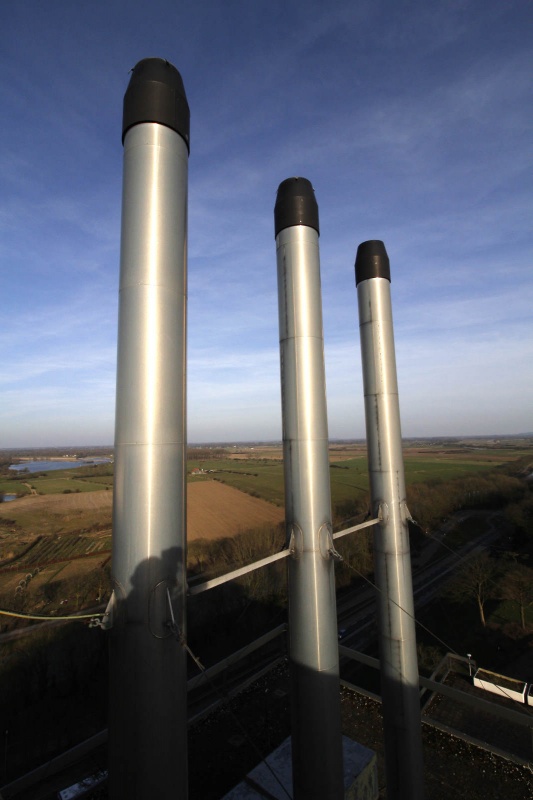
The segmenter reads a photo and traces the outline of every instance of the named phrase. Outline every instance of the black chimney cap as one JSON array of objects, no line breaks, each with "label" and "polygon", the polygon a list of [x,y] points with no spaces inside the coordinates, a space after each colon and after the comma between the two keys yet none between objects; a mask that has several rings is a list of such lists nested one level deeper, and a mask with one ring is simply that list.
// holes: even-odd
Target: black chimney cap
[{"label": "black chimney cap", "polygon": [[278,187],[277,196],[274,212],[275,224],[275,237],[283,229],[297,225],[305,225],[313,228],[319,233],[318,207],[313,187],[309,180],[299,177],[293,177],[283,181]]},{"label": "black chimney cap", "polygon": [[391,281],[390,272],[390,262],[385,247],[384,242],[380,240],[369,240],[360,244],[358,248],[355,263],[356,286],[361,282],[368,279],[380,277]]},{"label": "black chimney cap", "polygon": [[149,58],[139,61],[133,69],[129,84],[124,97],[122,137],[123,143],[127,131],[136,124],[147,122],[155,122],[171,128],[182,137],[190,151],[190,112],[181,75],[177,69],[165,59]]}]

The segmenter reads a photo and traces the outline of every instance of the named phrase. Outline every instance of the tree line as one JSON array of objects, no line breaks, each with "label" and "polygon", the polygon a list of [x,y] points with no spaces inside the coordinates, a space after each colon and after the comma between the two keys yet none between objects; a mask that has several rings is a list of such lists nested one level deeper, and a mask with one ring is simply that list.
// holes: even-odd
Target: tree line
[{"label": "tree line", "polygon": [[[68,709],[76,707],[76,716],[86,721],[86,736],[104,726],[107,685],[106,633],[77,624],[53,629],[4,646],[0,655],[0,680],[4,689],[0,703],[0,717],[8,723],[18,750],[30,752],[57,727],[58,735],[72,725],[67,737],[72,744],[78,738],[79,725]],[[420,546],[427,531],[458,509],[469,508],[496,508],[506,521],[506,536],[492,552],[473,558],[458,569],[451,596],[459,604],[470,603],[478,611],[481,627],[487,624],[487,605],[491,599],[505,599],[515,604],[522,628],[528,628],[528,611],[533,605],[530,559],[533,555],[533,485],[501,469],[459,480],[429,482],[409,487],[407,500],[411,513],[421,527],[411,527],[413,547]],[[191,598],[188,603],[188,641],[193,652],[208,666],[285,619],[287,596],[286,563],[282,560],[221,587]],[[263,525],[226,539],[191,541],[188,548],[189,582],[201,581],[259,559],[286,547],[284,526]],[[70,601],[61,608],[76,610],[106,601],[110,594],[109,565],[62,582],[59,575],[39,590],[45,603],[56,606],[65,597]],[[344,562],[336,566],[338,588],[348,588],[359,574],[369,576],[372,572],[372,534],[370,528],[337,540],[336,545],[351,569]],[[368,498],[343,503],[333,509],[333,523],[337,530],[362,520],[369,513]],[[13,596],[1,598],[2,607],[13,607],[13,601],[22,610],[32,606],[31,581]],[[62,741],[57,745],[64,749],[68,742]]]}]

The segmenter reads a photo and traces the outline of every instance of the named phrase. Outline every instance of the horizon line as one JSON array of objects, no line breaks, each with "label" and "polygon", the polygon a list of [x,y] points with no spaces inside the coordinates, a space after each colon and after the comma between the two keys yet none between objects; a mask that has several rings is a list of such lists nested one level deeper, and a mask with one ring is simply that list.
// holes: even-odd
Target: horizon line
[{"label": "horizon line", "polygon": [[[518,433],[459,434],[437,434],[420,436],[416,435],[402,436],[402,442],[413,441],[484,439],[508,439],[533,438],[533,432],[522,432]],[[227,447],[250,446],[279,446],[283,444],[283,439],[227,439],[225,440],[211,440],[187,442],[185,447]],[[60,450],[71,451],[75,449],[114,449],[114,443],[107,444],[43,445],[22,445],[7,447],[0,447],[0,452],[10,452],[20,450]],[[328,444],[343,443],[366,443],[366,437],[332,437],[328,439]]]}]

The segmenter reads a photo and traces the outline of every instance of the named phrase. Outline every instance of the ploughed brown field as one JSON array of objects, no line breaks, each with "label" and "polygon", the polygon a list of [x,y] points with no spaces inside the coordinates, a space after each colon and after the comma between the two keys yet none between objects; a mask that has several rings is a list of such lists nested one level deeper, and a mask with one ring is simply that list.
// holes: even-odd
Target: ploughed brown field
[{"label": "ploughed brown field", "polygon": [[[187,523],[189,540],[201,538],[212,539],[227,536],[268,523],[276,524],[284,519],[284,510],[260,498],[252,497],[236,489],[215,481],[203,481],[187,485]],[[112,491],[100,491],[55,495],[29,496],[2,505],[0,515],[12,519],[29,534],[51,534],[57,532],[68,532],[87,527],[95,523],[111,525]]]},{"label": "ploughed brown field", "polygon": [[227,536],[268,523],[276,524],[284,520],[284,510],[262,499],[253,497],[217,481],[206,481],[187,485],[187,527],[189,540],[201,538],[213,539]]}]

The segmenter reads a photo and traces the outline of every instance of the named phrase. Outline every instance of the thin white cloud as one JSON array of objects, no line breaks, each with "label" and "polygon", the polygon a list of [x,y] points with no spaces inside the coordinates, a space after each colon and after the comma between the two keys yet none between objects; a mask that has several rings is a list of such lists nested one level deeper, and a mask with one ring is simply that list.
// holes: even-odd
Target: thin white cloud
[{"label": "thin white cloud", "polygon": [[[42,441],[31,416],[46,408],[47,436],[60,421],[53,413],[54,392],[70,433],[89,431],[91,403],[98,437],[113,417],[122,154],[120,143],[122,99],[131,66],[150,51],[174,59],[184,78],[191,107],[191,146],[189,196],[189,420],[192,439],[262,437],[259,430],[280,433],[278,319],[273,210],[278,182],[297,173],[313,180],[319,205],[326,363],[331,436],[362,435],[362,397],[356,297],[353,264],[358,242],[383,237],[391,258],[393,303],[405,429],[431,434],[497,423],[519,425],[532,406],[528,388],[531,329],[531,109],[528,80],[533,64],[524,8],[487,0],[481,11],[466,0],[431,9],[420,0],[407,10],[371,3],[340,2],[327,9],[322,4],[258,7],[240,2],[228,9],[215,2],[178,10],[168,0],[156,0],[149,13],[141,4],[130,5],[126,16],[118,6],[51,9],[37,9],[30,22],[15,3],[6,8],[6,47],[0,61],[5,79],[0,117],[0,175],[6,188],[0,199],[0,265],[2,272],[3,428],[20,429]],[[88,400],[82,411],[75,393],[80,386]],[[173,21],[163,28],[148,21],[152,16]],[[467,375],[475,378],[467,392],[462,385]],[[120,18],[122,35],[110,42]],[[502,376],[491,393],[490,375]]]}]

